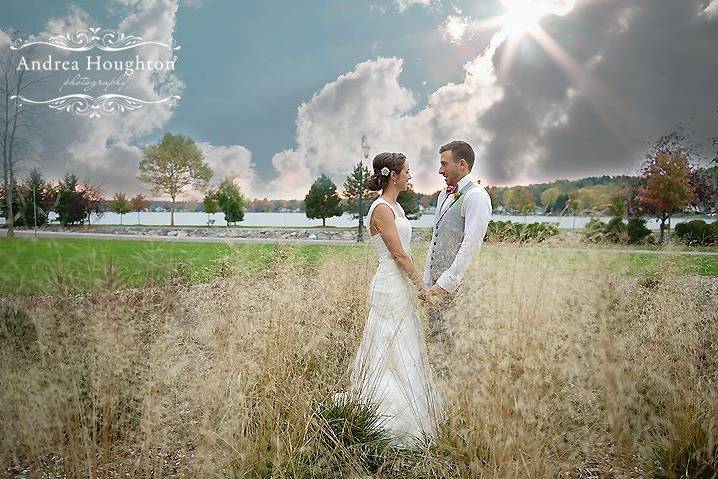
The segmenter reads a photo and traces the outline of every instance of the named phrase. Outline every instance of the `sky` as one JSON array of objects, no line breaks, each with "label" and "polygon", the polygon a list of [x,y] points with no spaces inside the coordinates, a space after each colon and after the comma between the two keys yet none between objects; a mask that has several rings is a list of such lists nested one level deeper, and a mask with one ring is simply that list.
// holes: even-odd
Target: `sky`
[{"label": "sky", "polygon": [[[136,178],[144,146],[157,143],[166,132],[184,134],[195,140],[214,172],[213,184],[231,175],[247,197],[301,199],[319,174],[327,174],[340,186],[361,157],[360,136],[366,133],[371,149],[366,165],[382,150],[406,153],[415,189],[429,194],[445,185],[438,171],[438,147],[454,139],[467,140],[477,153],[472,175],[486,185],[506,186],[599,175],[637,174],[651,141],[679,126],[685,126],[702,151],[697,164],[707,164],[714,152],[710,139],[718,135],[718,0],[324,0],[245,1],[227,0],[108,0],[102,1],[0,0],[0,55],[9,48],[11,31],[19,31],[20,40],[42,40],[95,26],[182,48],[175,51],[146,45],[111,57],[177,58],[174,71],[133,73],[121,92],[144,100],[180,96],[176,103],[151,105],[93,119],[41,105],[29,105],[34,127],[23,135],[31,142],[19,173],[38,165],[48,179],[58,179],[68,172],[100,185],[108,198],[119,192],[162,198]],[[32,92],[37,99],[59,97],[59,88],[74,72],[27,72],[47,76]],[[40,57],[81,58],[88,53],[67,53],[51,46],[36,49]],[[201,199],[201,192],[190,189],[182,199]],[[96,73],[97,79],[118,76]]]}]

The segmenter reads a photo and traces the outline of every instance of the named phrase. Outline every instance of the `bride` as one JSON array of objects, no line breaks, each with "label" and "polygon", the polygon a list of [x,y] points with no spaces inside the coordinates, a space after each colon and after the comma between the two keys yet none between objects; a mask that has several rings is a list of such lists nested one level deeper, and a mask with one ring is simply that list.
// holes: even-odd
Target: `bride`
[{"label": "bride", "polygon": [[427,445],[435,439],[439,421],[443,418],[442,399],[435,386],[431,367],[429,363],[421,319],[418,314],[411,283],[418,289],[420,298],[430,301],[431,295],[416,269],[410,255],[412,227],[397,199],[398,194],[406,189],[410,176],[406,157],[400,153],[380,153],[373,160],[374,173],[368,184],[370,191],[383,191],[368,209],[367,218],[369,233],[379,258],[379,266],[369,288],[369,312],[360,346],[353,362],[350,393],[361,401],[376,404],[384,426],[389,432],[395,446],[404,447]]}]

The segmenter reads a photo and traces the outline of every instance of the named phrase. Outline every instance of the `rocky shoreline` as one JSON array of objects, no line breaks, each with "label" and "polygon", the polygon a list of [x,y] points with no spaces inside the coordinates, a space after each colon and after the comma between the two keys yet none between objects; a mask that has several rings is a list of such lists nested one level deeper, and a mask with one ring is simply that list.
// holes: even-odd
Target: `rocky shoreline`
[{"label": "rocky shoreline", "polygon": [[[336,241],[357,241],[357,230],[350,231],[345,229],[336,231],[311,229],[271,227],[254,229],[229,227],[225,228],[215,227],[210,228],[190,226],[120,226],[86,225],[75,227],[62,227],[58,225],[49,225],[38,229],[38,231],[73,233],[89,233],[146,236],[159,236],[183,238],[193,237],[204,238],[235,238],[258,239],[272,239]],[[423,231],[415,231],[415,235],[422,236]],[[32,228],[15,228],[19,230],[32,230]]]}]

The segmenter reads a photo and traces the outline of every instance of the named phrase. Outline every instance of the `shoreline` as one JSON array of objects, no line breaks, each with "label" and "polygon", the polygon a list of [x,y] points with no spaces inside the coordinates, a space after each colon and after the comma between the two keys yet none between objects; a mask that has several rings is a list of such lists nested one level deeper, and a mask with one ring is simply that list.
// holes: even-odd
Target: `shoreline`
[{"label": "shoreline", "polygon": [[[356,241],[356,232],[340,231],[319,231],[308,229],[292,230],[288,231],[282,228],[247,229],[221,228],[220,234],[213,234],[206,228],[185,227],[181,228],[147,228],[117,227],[97,226],[83,226],[82,229],[62,228],[38,228],[37,234],[31,229],[15,229],[16,238],[44,238],[153,241],[190,242],[203,243],[330,245],[361,246],[371,244],[366,233],[362,243]],[[570,231],[561,231],[559,235],[542,242],[530,243],[506,243],[484,242],[486,246],[500,248],[520,248],[525,247],[546,251],[557,250],[571,252],[591,251],[636,254],[640,253],[659,254],[680,254],[718,256],[718,247],[687,246],[683,244],[668,243],[662,246],[589,243],[581,241],[581,234]],[[418,231],[412,238],[412,246],[425,247],[430,237],[430,231]],[[0,238],[7,238],[7,229],[0,229]]]}]

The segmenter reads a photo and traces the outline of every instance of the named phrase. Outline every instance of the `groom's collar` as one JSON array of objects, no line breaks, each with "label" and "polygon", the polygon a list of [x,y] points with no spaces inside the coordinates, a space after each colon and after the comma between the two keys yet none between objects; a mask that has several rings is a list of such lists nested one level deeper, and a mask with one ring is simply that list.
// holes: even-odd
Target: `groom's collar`
[{"label": "groom's collar", "polygon": [[472,182],[471,174],[469,173],[459,180],[457,184],[457,191],[459,191],[460,190],[470,182]]}]

